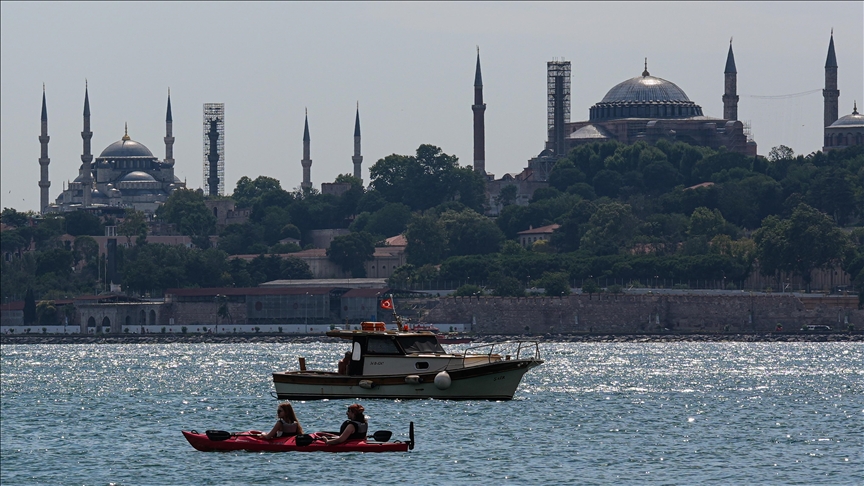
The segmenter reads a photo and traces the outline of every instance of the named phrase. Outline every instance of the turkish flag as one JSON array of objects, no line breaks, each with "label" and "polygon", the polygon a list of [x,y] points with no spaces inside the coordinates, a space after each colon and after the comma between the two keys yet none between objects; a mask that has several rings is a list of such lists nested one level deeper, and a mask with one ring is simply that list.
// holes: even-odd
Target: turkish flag
[{"label": "turkish flag", "polygon": [[389,298],[382,300],[380,306],[383,309],[392,310],[393,308],[393,303],[392,298]]}]

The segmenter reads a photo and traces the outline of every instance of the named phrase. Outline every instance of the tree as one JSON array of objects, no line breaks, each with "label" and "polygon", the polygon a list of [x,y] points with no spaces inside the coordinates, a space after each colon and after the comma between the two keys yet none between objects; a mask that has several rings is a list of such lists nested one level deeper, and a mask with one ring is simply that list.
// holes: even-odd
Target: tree
[{"label": "tree", "polygon": [[467,284],[459,287],[454,291],[453,296],[480,296],[484,295],[483,289],[477,285],[471,284]]},{"label": "tree", "polygon": [[366,276],[365,266],[365,262],[373,259],[374,251],[374,238],[369,233],[363,232],[358,233],[352,233],[334,238],[327,250],[327,255],[329,260],[339,265],[342,270],[347,272],[350,271],[353,278],[362,278]]},{"label": "tree", "polygon": [[204,196],[193,190],[179,189],[173,192],[165,203],[155,210],[157,217],[164,222],[176,225],[178,231],[182,234],[200,238],[198,243],[207,246],[201,238],[205,238],[214,233],[216,220],[214,216],[204,203]]},{"label": "tree", "polygon": [[600,289],[599,285],[592,279],[587,279],[583,284],[581,289],[583,293],[589,293],[589,300],[592,300],[593,293],[599,293]]},{"label": "tree", "polygon": [[232,197],[236,203],[237,207],[244,208],[252,207],[255,202],[264,194],[271,192],[279,191],[284,192],[278,180],[267,176],[259,176],[254,181],[247,176],[243,176],[237,183]]},{"label": "tree", "polygon": [[794,158],[794,152],[791,148],[784,145],[780,145],[774,147],[769,151],[768,160],[772,162],[786,161]]},{"label": "tree", "polygon": [[548,296],[566,296],[571,294],[571,290],[568,273],[563,272],[545,272],[535,284],[536,286],[544,288],[544,294]]},{"label": "tree", "polygon": [[104,235],[102,225],[98,217],[87,212],[78,210],[66,213],[64,215],[66,222],[66,233],[75,236],[83,235],[98,236]]},{"label": "tree", "polygon": [[433,264],[439,263],[445,256],[447,241],[447,233],[444,225],[433,212],[422,215],[415,215],[409,224],[405,233],[407,242],[406,252],[409,263],[416,265]]},{"label": "tree", "polygon": [[778,271],[789,271],[801,276],[809,292],[812,271],[816,268],[825,267],[838,263],[850,246],[849,236],[838,227],[828,216],[805,204],[800,204],[793,212],[789,219],[782,219],[772,216],[765,219],[761,227],[754,233],[753,238],[756,244],[756,253],[763,274],[772,274]]},{"label": "tree", "polygon": [[505,236],[492,220],[470,209],[459,212],[453,211],[446,211],[442,213],[439,219],[444,226],[447,236],[447,256],[452,256],[497,253]]},{"label": "tree", "polygon": [[44,301],[39,301],[36,307],[37,319],[38,323],[44,326],[57,324],[57,310],[53,301],[43,300]]},{"label": "tree", "polygon": [[690,218],[688,226],[688,234],[691,236],[704,236],[709,239],[723,232],[726,226],[726,222],[719,210],[715,209],[713,211],[704,207],[700,207],[695,209]]},{"label": "tree", "polygon": [[145,239],[146,239],[147,227],[146,215],[142,212],[131,208],[126,208],[123,220],[118,228],[118,233],[127,237],[127,243],[131,242],[131,238],[135,235],[138,239],[137,243]]},{"label": "tree", "polygon": [[0,212],[0,221],[7,226],[19,228],[26,226],[28,221],[32,215],[32,213],[21,213],[12,208],[3,208],[2,212]]},{"label": "tree", "polygon": [[503,208],[510,205],[515,203],[518,192],[518,187],[512,184],[510,184],[500,189],[499,194],[495,198],[495,203]]}]

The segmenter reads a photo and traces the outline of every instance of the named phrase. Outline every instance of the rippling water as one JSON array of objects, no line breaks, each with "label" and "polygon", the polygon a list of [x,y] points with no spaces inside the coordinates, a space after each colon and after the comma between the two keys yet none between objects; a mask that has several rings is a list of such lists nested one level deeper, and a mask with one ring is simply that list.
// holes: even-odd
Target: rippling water
[{"label": "rippling water", "polygon": [[[527,374],[512,402],[418,400],[414,401],[366,400],[371,430],[392,429],[395,438],[406,437],[409,420],[416,423],[417,447],[410,453],[359,454],[291,453],[201,453],[191,448],[180,433],[180,429],[269,430],[276,418],[270,371],[295,367],[297,355],[306,356],[308,367],[335,367],[345,344],[12,345],[0,348],[0,480],[3,485],[32,484],[94,485],[181,484],[401,484],[488,483],[609,484],[864,484],[864,347],[859,343],[650,343],[610,344],[544,343],[540,348],[547,362]],[[306,430],[333,430],[341,423],[348,400],[295,402],[295,408]]]}]

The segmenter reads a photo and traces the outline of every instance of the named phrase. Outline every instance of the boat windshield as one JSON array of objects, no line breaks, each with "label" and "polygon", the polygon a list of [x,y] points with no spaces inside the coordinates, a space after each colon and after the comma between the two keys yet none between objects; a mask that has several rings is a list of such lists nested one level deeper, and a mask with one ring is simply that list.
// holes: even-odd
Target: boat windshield
[{"label": "boat windshield", "polygon": [[368,339],[367,348],[367,353],[377,355],[399,355],[403,354],[398,348],[392,337],[388,336],[384,337],[379,337],[375,336]]},{"label": "boat windshield", "polygon": [[397,339],[406,353],[446,353],[442,346],[438,342],[436,336],[400,336]]}]

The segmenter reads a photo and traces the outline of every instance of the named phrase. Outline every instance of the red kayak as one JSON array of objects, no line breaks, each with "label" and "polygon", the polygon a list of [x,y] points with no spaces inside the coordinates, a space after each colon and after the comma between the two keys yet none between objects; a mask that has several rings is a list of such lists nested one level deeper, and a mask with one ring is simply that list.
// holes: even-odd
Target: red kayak
[{"label": "red kayak", "polygon": [[[314,441],[318,434],[314,433],[305,436],[295,436],[266,439],[259,438],[252,435],[261,432],[253,431],[234,433],[219,431],[207,431],[207,433],[199,433],[195,430],[182,432],[184,436],[195,449],[205,452],[218,451],[231,451],[242,450],[254,452],[288,452],[292,451],[303,452],[403,452],[413,449],[414,444],[413,421],[409,429],[409,440],[405,442],[401,441],[389,441],[390,432],[380,431],[366,439],[354,439],[335,445],[326,445],[321,441]],[[299,445],[297,441],[298,437],[303,437],[307,440],[301,440]],[[311,443],[305,444],[310,438],[314,439]],[[379,441],[383,437],[388,437],[382,441]],[[374,438],[378,440],[368,440]]]}]

